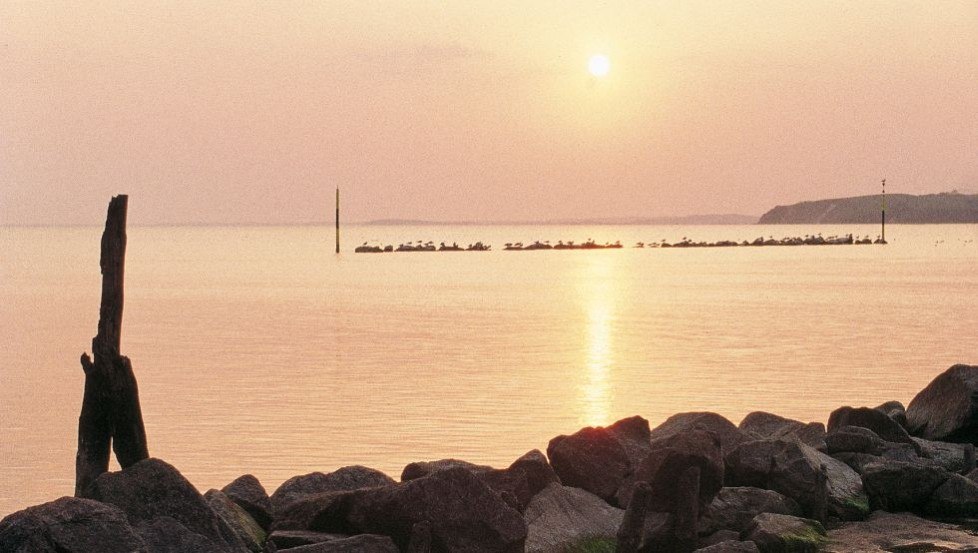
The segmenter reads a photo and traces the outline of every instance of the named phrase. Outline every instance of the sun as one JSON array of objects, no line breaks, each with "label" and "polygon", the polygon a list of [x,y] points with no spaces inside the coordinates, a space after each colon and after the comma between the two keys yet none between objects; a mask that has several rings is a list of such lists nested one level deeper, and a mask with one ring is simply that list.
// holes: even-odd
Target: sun
[{"label": "sun", "polygon": [[596,54],[591,56],[588,62],[588,70],[593,77],[602,77],[608,74],[611,66],[609,58],[602,54]]}]

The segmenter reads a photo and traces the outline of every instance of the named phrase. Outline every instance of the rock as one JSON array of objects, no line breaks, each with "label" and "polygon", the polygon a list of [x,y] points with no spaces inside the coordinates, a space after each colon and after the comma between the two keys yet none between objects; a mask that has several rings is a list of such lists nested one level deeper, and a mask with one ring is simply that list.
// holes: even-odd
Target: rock
[{"label": "rock", "polygon": [[346,523],[346,515],[349,509],[349,500],[354,491],[330,491],[313,494],[308,494],[288,503],[278,510],[272,526],[272,531],[296,530],[329,533],[353,533]]},{"label": "rock", "polygon": [[745,539],[755,543],[762,553],[815,552],[827,541],[825,529],[818,521],[781,514],[763,513],[754,518],[750,526],[745,532]]},{"label": "rock", "polygon": [[910,444],[920,453],[919,446],[912,441],[906,429],[891,418],[880,411],[866,407],[855,408],[846,406],[837,409],[831,413],[827,427],[830,433],[837,429],[847,426],[854,426],[866,428],[872,431],[885,441]]},{"label": "rock", "polygon": [[653,441],[651,451],[643,461],[623,484],[617,495],[619,505],[628,505],[636,482],[650,482],[652,494],[649,510],[671,512],[682,490],[678,486],[680,476],[687,467],[696,467],[700,469],[699,493],[700,511],[705,510],[722,487],[724,482],[724,465],[721,442],[715,433],[698,428],[681,431]]},{"label": "rock", "polygon": [[88,553],[96,550],[102,553],[127,553],[145,549],[145,544],[130,525],[124,513],[116,507],[91,500],[71,497],[63,497],[54,501],[35,506],[10,514],[0,522],[0,551],[11,553]]},{"label": "rock", "polygon": [[867,428],[856,426],[843,426],[828,433],[825,439],[828,454],[834,454],[842,452],[852,452],[880,456],[886,448],[884,440]]},{"label": "rock", "polygon": [[930,516],[941,517],[971,517],[978,516],[978,484],[959,474],[953,474],[932,493],[924,509],[925,513]]},{"label": "rock", "polygon": [[364,534],[287,549],[281,553],[399,553],[398,549],[390,537],[378,535]]},{"label": "rock", "polygon": [[937,377],[912,399],[906,411],[908,431],[915,436],[929,440],[978,444],[978,366],[955,365]]},{"label": "rock", "polygon": [[415,523],[430,522],[433,542],[440,544],[440,550],[448,552],[481,552],[514,553],[523,551],[527,530],[522,516],[503,501],[500,496],[469,471],[460,467],[433,473],[428,476],[397,485],[364,489],[352,493],[347,522],[358,531],[391,536],[400,548],[407,548]]},{"label": "rock", "polygon": [[797,441],[779,440],[757,440],[745,442],[726,457],[726,486],[749,486],[776,491],[796,501],[802,508],[806,516],[818,520],[825,520],[828,504],[828,494],[827,477],[822,467],[823,459],[816,450]]},{"label": "rock", "polygon": [[906,408],[900,401],[888,401],[874,408],[887,415],[903,427],[907,428]]},{"label": "rock", "polygon": [[278,530],[269,534],[268,540],[275,544],[278,550],[282,550],[334,540],[349,537],[349,535],[295,530]]},{"label": "rock", "polygon": [[251,516],[251,515],[222,492],[212,489],[204,494],[204,499],[215,513],[227,524],[241,542],[251,551],[255,553],[263,553],[267,534]]},{"label": "rock", "polygon": [[293,477],[284,482],[273,494],[270,499],[276,514],[288,504],[305,496],[327,492],[350,491],[370,487],[394,485],[396,482],[385,474],[377,470],[362,466],[356,465],[341,468],[329,474],[318,472]]},{"label": "rock", "polygon": [[966,474],[975,468],[975,448],[973,444],[963,444],[932,441],[914,437],[913,441],[920,446],[923,456],[934,461],[940,466],[951,472]]},{"label": "rock", "polygon": [[974,482],[978,482],[978,468],[976,468],[966,474],[966,478],[973,481]]},{"label": "rock", "polygon": [[694,553],[760,553],[756,544],[751,541],[745,541],[727,540],[713,545],[696,550]]},{"label": "rock", "polygon": [[241,549],[243,545],[224,522],[210,507],[198,491],[174,467],[159,459],[150,458],[136,463],[121,471],[105,473],[99,476],[87,491],[92,499],[117,506],[125,512],[130,524],[151,523],[158,517],[169,517],[192,533],[197,534],[213,542],[213,551],[229,551]]},{"label": "rock", "polygon": [[622,446],[632,466],[636,466],[643,460],[650,450],[651,435],[648,421],[640,416],[634,416],[617,421],[608,427],[608,431],[615,437]]},{"label": "rock", "polygon": [[869,497],[871,508],[894,512],[905,511],[920,511],[936,489],[947,481],[951,474],[938,467],[887,460],[866,465],[862,474],[863,485]]},{"label": "rock", "polygon": [[719,440],[724,456],[749,438],[729,420],[718,414],[710,412],[689,412],[674,415],[651,431],[650,437],[653,442],[697,429],[713,432]]},{"label": "rock", "polygon": [[748,438],[759,439],[781,439],[798,441],[821,451],[825,451],[825,439],[826,435],[825,426],[821,423],[814,422],[808,423],[785,418],[771,413],[757,411],[749,414],[741,421],[739,428]]},{"label": "rock", "polygon": [[728,530],[719,530],[711,534],[705,536],[701,536],[699,540],[698,547],[702,548],[728,541],[739,541],[740,539],[741,532]]},{"label": "rock", "polygon": [[706,510],[701,515],[698,528],[700,536],[710,535],[722,530],[728,530],[740,533],[746,529],[755,516],[764,512],[798,516],[802,515],[801,507],[793,500],[777,492],[753,487],[726,487],[721,489],[717,496]]},{"label": "rock", "polygon": [[531,500],[524,514],[527,527],[526,553],[561,553],[569,547],[585,538],[615,538],[624,516],[624,511],[610,506],[605,501],[586,491],[556,483],[552,483]]},{"label": "rock", "polygon": [[860,474],[844,463],[820,452],[816,452],[826,475],[827,495],[827,514],[842,520],[863,520],[870,512],[869,499],[863,488],[863,484]]},{"label": "rock", "polygon": [[258,479],[250,474],[237,478],[220,490],[233,501],[247,511],[266,533],[270,528],[273,517],[273,513],[271,501],[266,491]]},{"label": "rock", "polygon": [[551,465],[563,484],[584,489],[613,504],[619,487],[632,471],[632,463],[625,448],[613,432],[601,427],[586,427],[569,436],[562,435],[554,438],[549,442],[547,453]]},{"label": "rock", "polygon": [[[192,531],[180,522],[169,516],[162,515],[140,523],[136,527],[137,532],[146,544],[146,551],[153,553],[212,553],[216,551],[228,551],[223,546],[217,544],[207,537]],[[242,544],[239,548],[231,549],[235,551],[247,551]]]},{"label": "rock", "polygon": [[978,547],[978,536],[954,525],[926,520],[908,513],[894,514],[876,510],[866,521],[846,523],[835,529],[828,532],[829,542],[824,548],[825,553],[881,552],[896,552],[961,551],[975,551]]},{"label": "rock", "polygon": [[405,482],[430,475],[435,472],[456,468],[464,468],[476,474],[497,470],[491,466],[474,464],[467,461],[455,459],[441,459],[443,460],[414,462],[406,465],[402,471],[401,478],[401,482]]}]

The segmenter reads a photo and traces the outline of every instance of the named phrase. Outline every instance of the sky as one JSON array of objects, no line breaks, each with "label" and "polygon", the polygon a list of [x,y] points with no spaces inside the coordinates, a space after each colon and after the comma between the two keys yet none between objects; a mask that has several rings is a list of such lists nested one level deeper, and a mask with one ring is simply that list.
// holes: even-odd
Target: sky
[{"label": "sky", "polygon": [[[282,224],[332,221],[334,188],[341,188],[344,220],[413,219],[448,221],[513,221],[731,213],[759,215],[776,205],[816,199],[877,193],[883,176],[889,193],[978,192],[978,1],[632,1],[576,2],[567,0],[238,2],[223,1],[93,2],[0,1],[0,225],[100,224],[110,195],[130,194],[129,224]],[[611,71],[602,78],[588,73],[588,60],[597,53],[608,57]]]}]

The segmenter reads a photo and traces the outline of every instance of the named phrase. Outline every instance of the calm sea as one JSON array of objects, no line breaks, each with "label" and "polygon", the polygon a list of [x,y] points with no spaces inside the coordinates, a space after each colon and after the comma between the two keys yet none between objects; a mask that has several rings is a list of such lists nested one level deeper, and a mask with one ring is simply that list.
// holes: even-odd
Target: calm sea
[{"label": "calm sea", "polygon": [[[271,491],[289,476],[357,463],[377,467],[396,477],[408,462],[450,457],[503,466],[556,435],[640,413],[654,425],[675,412],[713,410],[737,422],[754,409],[820,422],[838,405],[875,405],[892,398],[907,403],[922,386],[954,362],[978,362],[978,226],[891,226],[889,246],[502,252],[503,242],[540,240],[655,241],[743,239],[816,233],[877,234],[877,227],[720,227],[544,226],[389,227],[351,226],[344,231],[345,253],[334,255],[332,230],[326,227],[130,228],[122,351],[131,357],[139,382],[151,454],[173,463],[202,491],[251,472]],[[98,228],[0,228],[0,514],[72,493],[77,424],[84,379],[78,360],[96,331],[100,288]],[[421,240],[492,243],[494,252],[353,254],[352,247],[368,239],[391,243]]]}]

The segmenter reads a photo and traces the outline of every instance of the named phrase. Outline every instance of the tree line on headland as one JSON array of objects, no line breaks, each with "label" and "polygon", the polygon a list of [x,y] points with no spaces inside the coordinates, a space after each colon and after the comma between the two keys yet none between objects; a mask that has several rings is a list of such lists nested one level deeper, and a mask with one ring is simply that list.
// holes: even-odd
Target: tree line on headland
[{"label": "tree line on headland", "polygon": [[[886,222],[896,224],[969,224],[978,223],[978,194],[965,194],[951,192],[929,195],[886,194]],[[866,196],[809,201],[773,208],[760,217],[758,224],[876,224],[880,222],[882,204],[881,195]]]}]

